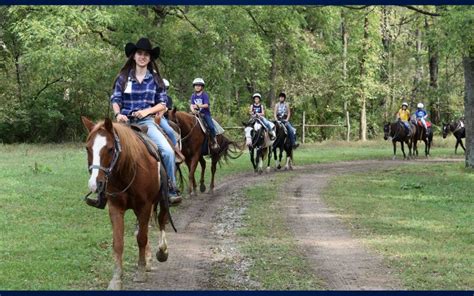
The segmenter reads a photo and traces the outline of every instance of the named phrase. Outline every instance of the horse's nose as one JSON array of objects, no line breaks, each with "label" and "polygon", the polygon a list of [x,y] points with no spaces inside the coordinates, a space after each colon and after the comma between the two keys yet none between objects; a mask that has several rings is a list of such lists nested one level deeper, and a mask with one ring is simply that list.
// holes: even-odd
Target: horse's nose
[{"label": "horse's nose", "polygon": [[91,176],[90,180],[89,178],[88,186],[90,191],[95,193],[96,191],[97,193],[98,186],[101,183],[99,181],[99,184],[98,183],[95,177]]}]

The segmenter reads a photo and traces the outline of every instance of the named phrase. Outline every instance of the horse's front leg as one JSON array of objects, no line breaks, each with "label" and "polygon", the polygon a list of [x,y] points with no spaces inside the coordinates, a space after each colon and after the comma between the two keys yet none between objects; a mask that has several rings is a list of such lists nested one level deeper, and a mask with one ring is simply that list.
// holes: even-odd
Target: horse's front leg
[{"label": "horse's front leg", "polygon": [[204,177],[205,179],[206,162],[204,158],[201,156],[199,160],[199,162],[201,166],[201,170],[200,185],[200,192],[203,193],[206,191],[206,187],[204,181],[205,183]]},{"label": "horse's front leg", "polygon": [[256,169],[256,165],[254,157],[254,150],[253,148],[249,148],[250,159],[252,164],[252,166],[254,170],[254,172],[258,171]]},{"label": "horse's front leg", "polygon": [[139,282],[145,282],[147,278],[146,273],[146,248],[148,244],[148,228],[151,212],[152,204],[150,203],[143,207],[140,212],[136,212],[139,224],[139,228],[137,236],[137,242],[139,249],[138,268],[137,273],[135,276],[134,281]]},{"label": "horse's front leg", "polygon": [[279,162],[278,169],[281,169],[281,163],[283,155],[284,146],[280,146],[279,149]]},{"label": "horse's front leg", "polygon": [[393,158],[391,159],[395,160],[396,158],[396,141],[392,141],[393,147]]},{"label": "horse's front leg", "polygon": [[200,155],[194,155],[191,160],[190,163],[189,170],[189,174],[188,178],[189,182],[189,195],[196,195],[196,190],[197,186],[195,178],[195,172]]},{"label": "horse's front leg", "polygon": [[257,162],[258,172],[260,175],[263,171],[263,158],[264,154],[263,149],[259,148],[261,149],[257,149],[257,157],[256,155]]},{"label": "horse's front leg", "polygon": [[409,154],[408,158],[410,159],[412,156],[412,142],[411,140],[407,140],[406,144],[407,144],[409,150]]},{"label": "horse's front leg", "polygon": [[465,153],[466,150],[463,144],[462,139],[463,138],[459,138],[459,143],[462,148],[464,151]]},{"label": "horse's front leg", "polygon": [[272,150],[272,146],[271,144],[268,148],[268,153],[267,158],[268,156],[267,167],[267,172],[270,172],[271,170],[270,164],[271,160]]},{"label": "horse's front leg", "polygon": [[156,254],[157,259],[159,262],[163,262],[167,261],[168,257],[168,249],[166,237],[165,228],[168,218],[168,210],[163,199],[160,202],[160,210],[158,215],[158,219],[160,232],[159,239],[158,250]]},{"label": "horse's front leg", "polygon": [[114,268],[113,276],[108,286],[108,290],[120,290],[123,288],[122,279],[123,273],[122,262],[124,242],[124,210],[117,207],[109,202],[109,216],[111,220],[113,232],[113,254],[115,263]]},{"label": "horse's front leg", "polygon": [[404,150],[404,142],[402,141],[400,141],[401,145],[401,149],[404,156],[404,159],[406,159],[406,154]]}]

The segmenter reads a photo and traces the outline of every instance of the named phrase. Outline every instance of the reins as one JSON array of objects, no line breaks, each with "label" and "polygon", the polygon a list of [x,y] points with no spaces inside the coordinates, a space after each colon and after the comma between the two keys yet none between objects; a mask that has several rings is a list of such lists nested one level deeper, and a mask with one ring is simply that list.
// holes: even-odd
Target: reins
[{"label": "reins", "polygon": [[[190,130],[186,136],[181,138],[181,141],[184,142],[187,138],[191,136],[194,129],[197,125],[198,123],[198,118],[197,120],[196,116],[192,116],[195,122],[193,127]],[[179,126],[180,124],[179,119],[175,114],[176,118],[176,122],[178,125]],[[186,115],[188,115],[187,113]]]}]

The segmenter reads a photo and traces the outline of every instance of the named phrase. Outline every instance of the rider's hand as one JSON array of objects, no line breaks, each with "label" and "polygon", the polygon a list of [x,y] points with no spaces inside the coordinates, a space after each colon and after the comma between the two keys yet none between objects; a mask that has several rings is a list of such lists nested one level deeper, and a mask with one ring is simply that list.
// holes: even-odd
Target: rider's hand
[{"label": "rider's hand", "polygon": [[118,114],[116,118],[117,122],[127,122],[129,121],[128,117],[122,114]]},{"label": "rider's hand", "polygon": [[148,110],[149,109],[145,109],[143,110],[137,111],[132,114],[134,116],[140,119],[144,118],[150,114]]}]

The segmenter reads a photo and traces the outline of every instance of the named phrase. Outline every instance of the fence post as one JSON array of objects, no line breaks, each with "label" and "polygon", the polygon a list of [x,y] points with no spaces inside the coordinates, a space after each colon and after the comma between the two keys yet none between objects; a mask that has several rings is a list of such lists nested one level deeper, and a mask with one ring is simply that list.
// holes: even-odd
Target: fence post
[{"label": "fence post", "polygon": [[305,144],[305,111],[303,111],[302,127],[302,143]]},{"label": "fence post", "polygon": [[346,141],[349,142],[350,140],[350,123],[349,112],[347,108],[347,101],[345,101],[344,104],[344,108],[345,112],[347,132],[346,135]]}]

